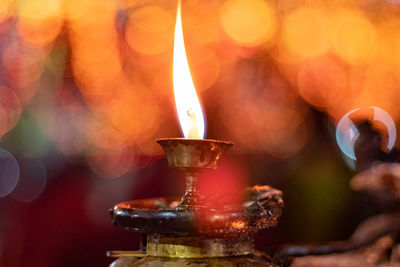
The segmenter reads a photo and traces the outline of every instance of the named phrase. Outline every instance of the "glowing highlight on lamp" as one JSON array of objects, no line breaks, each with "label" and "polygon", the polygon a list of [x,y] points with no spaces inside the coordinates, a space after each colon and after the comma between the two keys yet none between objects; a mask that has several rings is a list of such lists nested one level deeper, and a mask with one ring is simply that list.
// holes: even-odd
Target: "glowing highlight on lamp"
[{"label": "glowing highlight on lamp", "polygon": [[182,131],[186,139],[187,138],[195,138],[199,139],[204,138],[205,128],[203,112],[195,89],[188,63],[184,44],[181,14],[181,2],[179,1],[178,5],[177,18],[175,28],[174,46],[173,67],[173,81],[175,100],[179,119]]}]

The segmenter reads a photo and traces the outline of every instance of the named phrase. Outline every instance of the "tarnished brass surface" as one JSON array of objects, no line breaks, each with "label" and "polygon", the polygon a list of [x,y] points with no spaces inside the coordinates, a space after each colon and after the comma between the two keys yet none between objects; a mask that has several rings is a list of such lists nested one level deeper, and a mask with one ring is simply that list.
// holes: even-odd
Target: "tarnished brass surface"
[{"label": "tarnished brass surface", "polygon": [[196,237],[182,237],[178,238],[170,237],[165,237],[158,235],[149,235],[147,239],[147,247],[146,252],[148,256],[160,257],[183,258],[202,258],[215,257],[238,256],[252,254],[254,251],[254,246],[253,239],[249,237],[237,239],[207,239]]},{"label": "tarnished brass surface", "polygon": [[175,208],[180,199],[176,198],[167,199],[163,198],[147,199],[130,201],[117,204],[110,212],[114,225],[121,227],[128,230],[149,234],[159,234],[165,236],[183,237],[186,236],[202,236],[208,238],[237,238],[245,236],[254,235],[258,230],[276,226],[284,205],[282,197],[282,192],[268,186],[255,186],[245,190],[246,197],[242,206],[236,207],[232,207],[229,203],[231,198],[227,198],[226,206],[222,206],[222,209],[214,209],[212,206],[216,199],[223,204],[224,195],[217,195],[203,200],[203,204],[206,208],[195,211],[181,211]]},{"label": "tarnished brass surface", "polygon": [[196,139],[174,138],[157,139],[157,141],[164,150],[169,166],[175,168],[181,168],[193,170],[194,169],[216,169],[220,158],[233,144],[229,142],[217,140],[205,139]]},{"label": "tarnished brass surface", "polygon": [[132,257],[126,257],[120,258],[113,262],[109,267],[134,267],[138,266],[145,267],[145,266],[152,267],[220,267],[276,267],[280,266],[274,263],[273,263],[271,259],[266,255],[259,253],[254,254],[234,257],[208,258],[183,258],[173,258],[151,257],[150,256],[140,259]]},{"label": "tarnished brass surface", "polygon": [[146,256],[146,251],[126,251],[114,250],[112,251],[107,251],[106,256],[109,257],[113,258],[126,257],[131,257],[142,258]]},{"label": "tarnished brass surface", "polygon": [[216,169],[218,165],[219,160],[225,151],[229,149],[233,144],[229,142],[209,139],[196,139],[174,138],[158,139],[157,141],[162,147],[170,167],[183,169],[185,171],[186,179],[186,191],[180,202],[176,209],[183,211],[188,210],[195,210],[199,208],[197,184],[197,172],[201,169]]}]

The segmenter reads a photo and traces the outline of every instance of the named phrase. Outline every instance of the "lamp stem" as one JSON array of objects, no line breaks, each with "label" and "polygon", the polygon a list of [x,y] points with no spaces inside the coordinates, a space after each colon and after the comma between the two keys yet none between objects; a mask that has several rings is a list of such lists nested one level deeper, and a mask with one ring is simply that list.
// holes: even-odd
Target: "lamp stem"
[{"label": "lamp stem", "polygon": [[185,195],[181,198],[181,202],[177,207],[178,210],[186,211],[184,210],[194,210],[197,208],[199,199],[198,198],[198,187],[197,189],[198,181],[197,172],[195,171],[186,171],[186,190]]}]

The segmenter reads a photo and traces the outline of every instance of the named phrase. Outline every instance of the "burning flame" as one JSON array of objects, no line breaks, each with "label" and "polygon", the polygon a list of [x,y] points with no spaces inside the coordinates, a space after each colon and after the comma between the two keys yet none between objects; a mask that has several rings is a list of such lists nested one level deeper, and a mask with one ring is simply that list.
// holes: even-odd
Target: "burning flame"
[{"label": "burning flame", "polygon": [[175,100],[180,124],[185,138],[204,138],[205,129],[203,112],[197,95],[191,75],[187,59],[184,43],[181,16],[181,2],[179,0],[175,30],[173,66],[173,81]]}]

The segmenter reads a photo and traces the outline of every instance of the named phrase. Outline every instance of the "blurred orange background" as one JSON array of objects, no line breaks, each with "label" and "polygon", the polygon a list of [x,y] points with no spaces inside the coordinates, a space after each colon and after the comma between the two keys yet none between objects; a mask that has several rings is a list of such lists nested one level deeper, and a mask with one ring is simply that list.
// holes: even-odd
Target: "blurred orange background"
[{"label": "blurred orange background", "polygon": [[[107,210],[114,203],[134,197],[146,197],[154,195],[133,190],[122,196],[123,186],[142,183],[141,191],[151,184],[131,178],[150,171],[163,155],[154,139],[181,136],[174,103],[172,83],[173,40],[177,1],[157,0],[96,1],[92,0],[1,0],[0,5],[0,135],[5,157],[20,164],[15,170],[23,175],[23,159],[28,159],[36,175],[43,174],[38,182],[28,180],[24,189],[22,177],[8,180],[7,188],[0,190],[4,205],[29,210],[35,205],[38,209],[53,200],[48,192],[68,198],[65,192],[73,193],[77,186],[61,186],[56,190],[55,180],[83,182],[70,178],[76,171],[92,183],[82,195],[82,202],[71,202],[88,208],[81,213],[89,217]],[[330,220],[326,207],[334,209],[345,206],[349,197],[346,180],[350,175],[331,135],[335,125],[344,114],[357,107],[377,106],[387,111],[396,123],[400,118],[400,15],[400,1],[346,0],[315,1],[261,0],[184,0],[182,4],[183,33],[191,72],[206,118],[206,138],[229,140],[235,143],[234,156],[242,159],[252,179],[249,183],[269,183],[286,188],[289,202],[298,192],[304,206],[313,205],[313,197],[324,198],[317,190],[324,188],[342,194],[337,204],[326,198],[320,207],[325,223]],[[15,243],[20,256],[1,256],[12,266],[28,250],[21,239]],[[161,193],[179,192],[180,187],[167,189],[168,183],[159,180]],[[306,164],[321,161],[319,173],[333,178],[322,178]],[[0,255],[6,253],[12,238],[0,240]],[[108,203],[96,208],[99,195],[107,195]],[[320,240],[334,236],[334,230],[331,235],[311,236],[310,240]],[[12,229],[13,222],[5,220],[3,229]],[[108,238],[101,248],[113,249]],[[342,237],[353,227],[351,222],[343,232]],[[107,236],[118,235],[122,240],[124,235],[116,231]],[[299,211],[288,209],[295,219]],[[58,172],[56,161],[64,163]],[[163,164],[159,175],[168,171]],[[4,208],[3,213],[6,217],[10,209]],[[265,172],[269,178],[262,179]],[[37,219],[33,214],[27,218]]]}]

